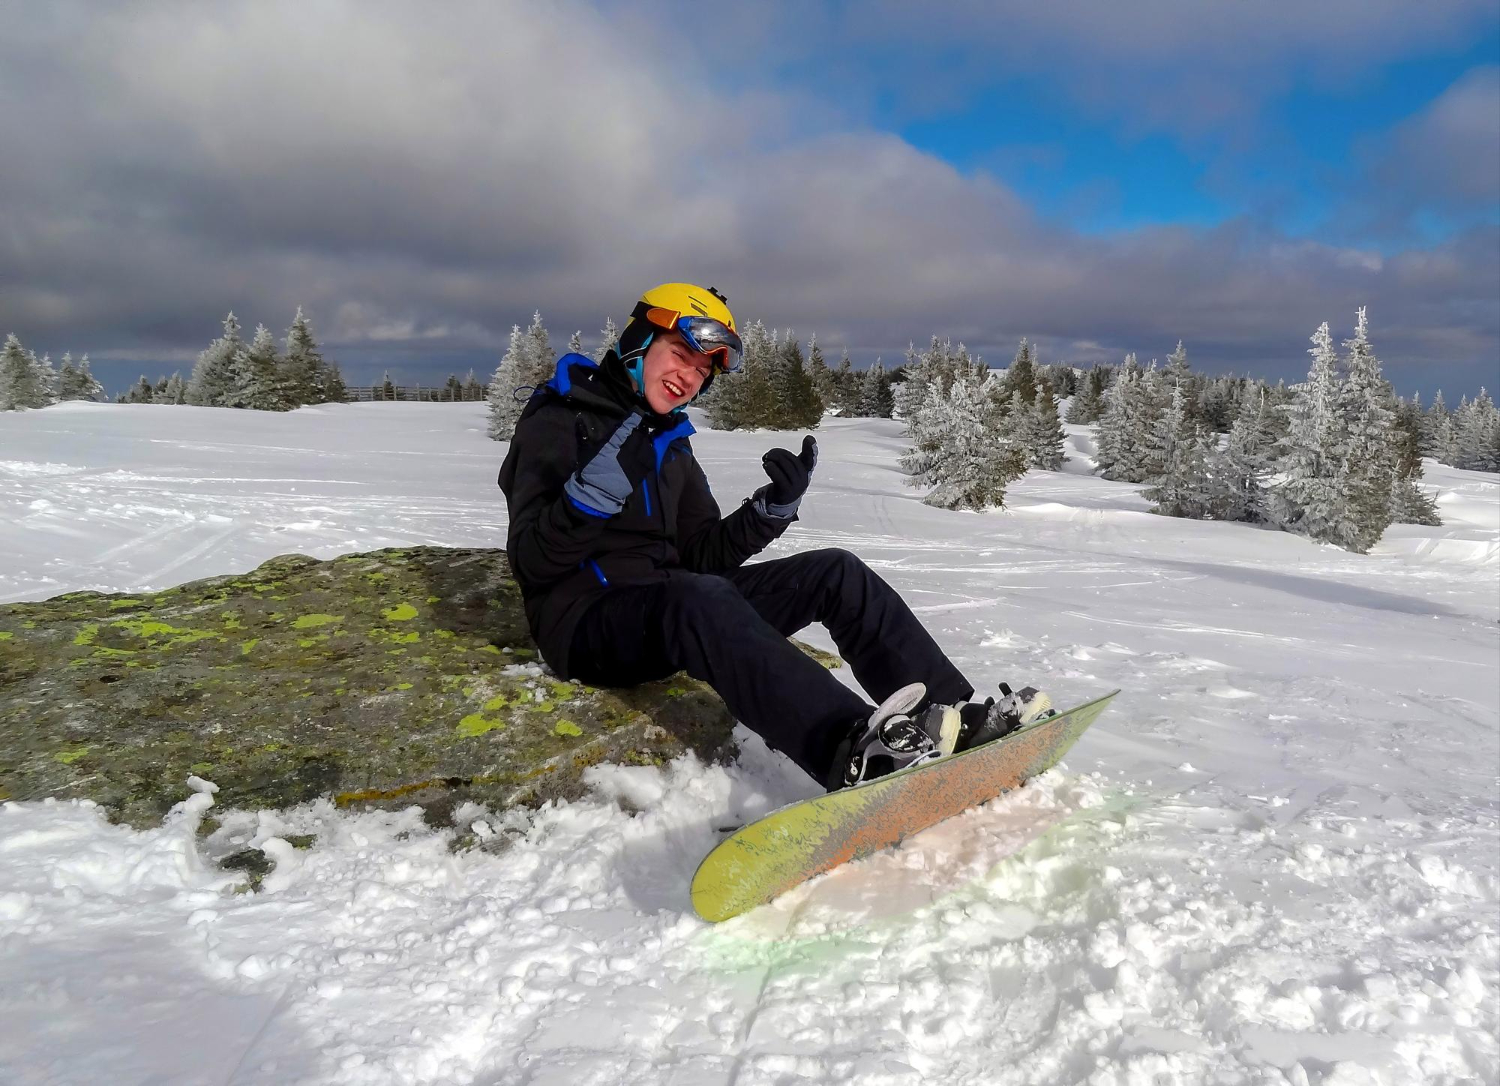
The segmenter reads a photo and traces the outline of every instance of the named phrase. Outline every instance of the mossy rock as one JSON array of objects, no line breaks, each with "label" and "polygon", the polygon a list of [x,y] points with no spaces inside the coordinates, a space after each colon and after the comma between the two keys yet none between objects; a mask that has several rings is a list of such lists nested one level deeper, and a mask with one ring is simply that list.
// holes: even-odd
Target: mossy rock
[{"label": "mossy rock", "polygon": [[[344,556],[325,562],[294,554],[273,558],[249,574],[206,579],[144,596],[76,592],[43,602],[0,606],[0,799],[89,798],[134,827],[148,826],[189,793],[185,780],[192,773],[218,783],[220,804],[249,809],[278,808],[329,795],[340,805],[421,806],[435,823],[447,823],[456,805],[469,799],[500,808],[580,795],[582,769],[596,763],[657,764],[690,749],[709,760],[732,753],[730,715],[712,690],[684,675],[618,692],[563,682],[541,666],[503,551],[418,547]],[[838,659],[802,645],[829,667]]]}]

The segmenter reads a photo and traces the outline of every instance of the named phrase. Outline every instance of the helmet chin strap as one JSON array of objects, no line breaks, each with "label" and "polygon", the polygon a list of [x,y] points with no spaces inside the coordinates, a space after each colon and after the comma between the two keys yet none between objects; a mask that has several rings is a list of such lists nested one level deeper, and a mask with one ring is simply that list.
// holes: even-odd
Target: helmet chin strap
[{"label": "helmet chin strap", "polygon": [[622,357],[622,362],[626,371],[629,375],[637,395],[645,398],[644,381],[644,360],[645,354],[654,338],[654,332],[648,333],[643,343],[631,353],[630,358]]}]

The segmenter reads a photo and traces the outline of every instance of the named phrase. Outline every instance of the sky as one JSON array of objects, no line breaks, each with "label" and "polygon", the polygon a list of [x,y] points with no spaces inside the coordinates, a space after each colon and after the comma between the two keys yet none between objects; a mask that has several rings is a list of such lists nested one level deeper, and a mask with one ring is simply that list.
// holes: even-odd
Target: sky
[{"label": "sky", "polygon": [[1198,0],[933,3],[771,0],[753,5],[611,2],[401,4],[363,1],[0,3],[0,330],[53,357],[86,352],[109,389],[190,367],[228,312],[283,334],[299,304],[350,380],[440,381],[448,372],[493,371],[513,326],[540,310],[558,348],[575,328],[592,344],[607,316],[622,322],[643,289],[666,280],[696,281],[725,291],[738,318],[817,337],[827,356],[898,362],[908,343],[946,335],[999,366],[1026,335],[1045,361],[1117,362],[1128,352],[1163,358],[1183,339],[1194,368],[1293,381],[1306,373],[1308,338],[1324,320],[1341,340],[1367,305],[1373,342],[1397,391],[1457,397],[1500,384],[1500,11],[1491,0],[1326,0],[1317,4],[1205,4]]}]

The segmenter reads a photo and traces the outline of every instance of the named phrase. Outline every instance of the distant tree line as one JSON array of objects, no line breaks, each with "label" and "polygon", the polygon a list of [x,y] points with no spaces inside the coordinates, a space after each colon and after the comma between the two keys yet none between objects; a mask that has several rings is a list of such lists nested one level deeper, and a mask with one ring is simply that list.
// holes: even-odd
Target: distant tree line
[{"label": "distant tree line", "polygon": [[1421,488],[1423,455],[1469,470],[1500,471],[1500,416],[1486,391],[1449,413],[1440,395],[1425,412],[1418,397],[1403,401],[1384,378],[1370,338],[1365,310],[1361,308],[1341,358],[1326,322],[1312,335],[1311,366],[1306,381],[1291,388],[1233,376],[1209,378],[1191,372],[1181,343],[1164,369],[1140,365],[1132,354],[1121,367],[1097,367],[1085,377],[1068,413],[1069,422],[1095,423],[1096,469],[1106,478],[1146,484],[1153,511],[1166,515],[1265,524],[1364,554],[1392,523],[1440,524],[1434,498]]},{"label": "distant tree line", "polygon": [[248,343],[243,340],[239,322],[232,311],[223,321],[223,333],[200,354],[189,379],[183,383],[176,373],[165,382],[161,399],[143,376],[125,402],[158,402],[277,411],[290,410],[302,405],[345,401],[347,390],[337,363],[325,361],[311,330],[310,322],[300,306],[280,348],[271,332],[262,324]]},{"label": "distant tree line", "polygon": [[84,354],[75,366],[70,352],[63,355],[60,369],[54,369],[49,356],[45,354],[39,358],[22,344],[16,335],[10,333],[0,351],[0,410],[19,410],[39,408],[64,400],[95,400],[104,393],[102,388],[90,371],[88,356]]}]

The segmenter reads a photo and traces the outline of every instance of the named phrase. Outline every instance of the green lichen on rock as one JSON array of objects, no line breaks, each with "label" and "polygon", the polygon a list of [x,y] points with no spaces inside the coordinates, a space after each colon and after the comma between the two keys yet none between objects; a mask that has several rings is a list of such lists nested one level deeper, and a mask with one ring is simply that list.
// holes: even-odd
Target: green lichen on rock
[{"label": "green lichen on rock", "polygon": [[[274,558],[248,574],[212,578],[141,596],[76,592],[41,602],[0,606],[0,799],[31,800],[51,796],[92,799],[129,825],[149,826],[186,794],[189,773],[215,781],[224,807],[279,808],[327,795],[342,805],[421,806],[440,824],[466,799],[500,807],[582,794],[581,770],[596,763],[659,764],[688,748],[713,759],[731,750],[729,713],[709,688],[682,675],[622,691],[562,681],[541,666],[503,551],[417,547],[316,560],[295,554]],[[837,660],[807,649],[830,667]]]}]

